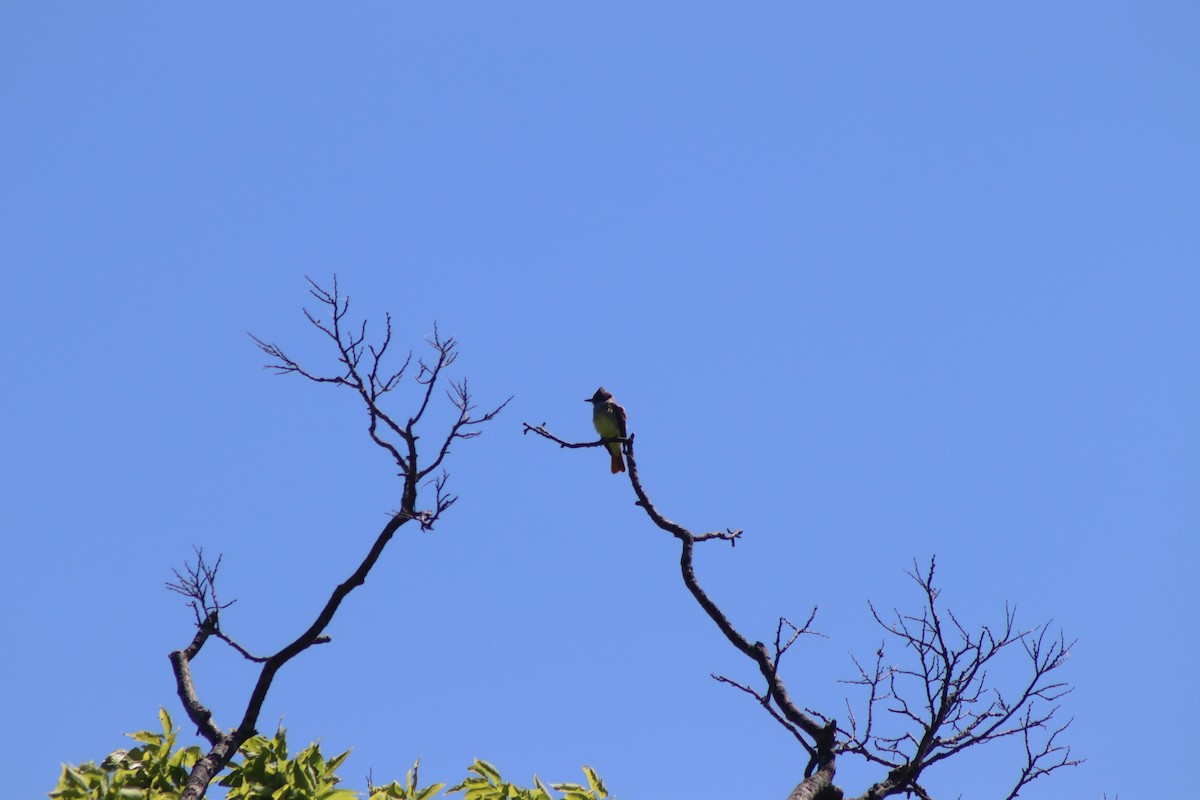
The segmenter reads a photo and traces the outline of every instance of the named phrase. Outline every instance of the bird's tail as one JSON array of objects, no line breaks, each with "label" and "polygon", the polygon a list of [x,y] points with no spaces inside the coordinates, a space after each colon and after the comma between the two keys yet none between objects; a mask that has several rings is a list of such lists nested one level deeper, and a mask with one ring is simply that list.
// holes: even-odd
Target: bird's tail
[{"label": "bird's tail", "polygon": [[625,472],[626,470],[621,451],[620,443],[614,443],[609,445],[611,454],[611,472],[614,474]]}]

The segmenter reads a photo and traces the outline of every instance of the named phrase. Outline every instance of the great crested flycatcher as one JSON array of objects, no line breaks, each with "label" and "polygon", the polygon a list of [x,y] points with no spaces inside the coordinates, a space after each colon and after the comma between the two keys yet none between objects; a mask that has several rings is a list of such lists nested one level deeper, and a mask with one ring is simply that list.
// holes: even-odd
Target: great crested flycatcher
[{"label": "great crested flycatcher", "polygon": [[[590,399],[584,400],[593,404],[593,425],[602,438],[626,438],[626,414],[624,408],[615,402],[611,394],[601,386]],[[611,470],[613,474],[626,471],[622,455],[623,443],[614,441],[605,444],[611,455]]]}]

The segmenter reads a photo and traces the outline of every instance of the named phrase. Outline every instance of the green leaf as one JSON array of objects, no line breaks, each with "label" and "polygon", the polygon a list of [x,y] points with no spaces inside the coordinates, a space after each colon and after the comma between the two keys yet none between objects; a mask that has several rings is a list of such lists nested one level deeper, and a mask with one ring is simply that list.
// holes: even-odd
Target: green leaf
[{"label": "green leaf", "polygon": [[500,774],[496,768],[487,762],[476,758],[472,767],[475,768],[492,782],[498,784],[502,782]]},{"label": "green leaf", "polygon": [[130,739],[150,745],[158,745],[163,739],[162,734],[156,733],[148,730],[144,730],[129,734],[126,734]]},{"label": "green leaf", "polygon": [[88,788],[88,782],[78,770],[69,766],[64,765],[64,776],[77,786],[84,788]]},{"label": "green leaf", "polygon": [[585,765],[583,769],[591,791],[599,798],[607,798],[608,794],[603,782],[596,773],[590,766]]},{"label": "green leaf", "polygon": [[586,793],[587,789],[580,784],[567,782],[569,783],[564,783],[552,784],[552,788],[558,791],[565,792],[582,792]]},{"label": "green leaf", "polygon": [[435,783],[418,791],[412,796],[412,800],[425,800],[435,795],[447,785],[444,783]]},{"label": "green leaf", "polygon": [[331,772],[337,769],[346,759],[352,751],[349,749],[342,753],[329,759],[326,763],[327,770]]},{"label": "green leaf", "polygon": [[340,789],[329,789],[316,795],[314,800],[358,800],[357,794],[352,791]]}]

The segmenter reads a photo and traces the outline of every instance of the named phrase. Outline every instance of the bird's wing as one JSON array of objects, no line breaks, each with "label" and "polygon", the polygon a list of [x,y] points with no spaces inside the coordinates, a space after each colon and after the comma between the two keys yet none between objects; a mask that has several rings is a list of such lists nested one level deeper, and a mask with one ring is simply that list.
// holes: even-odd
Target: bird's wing
[{"label": "bird's wing", "polygon": [[615,415],[620,432],[620,438],[627,438],[626,417],[626,413],[623,407],[614,402],[610,401],[610,405]]}]

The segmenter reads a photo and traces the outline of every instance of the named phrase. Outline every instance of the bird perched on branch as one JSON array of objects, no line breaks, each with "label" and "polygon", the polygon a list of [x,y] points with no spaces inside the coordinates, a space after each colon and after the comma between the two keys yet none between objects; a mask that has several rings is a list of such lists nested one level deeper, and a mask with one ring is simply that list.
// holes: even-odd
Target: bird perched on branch
[{"label": "bird perched on branch", "polygon": [[[593,425],[603,439],[617,438],[626,439],[626,414],[624,408],[615,402],[611,393],[602,387],[597,390],[593,396],[585,401],[593,404]],[[613,474],[626,471],[622,455],[623,443],[614,441],[605,444],[611,455],[611,470]]]}]

